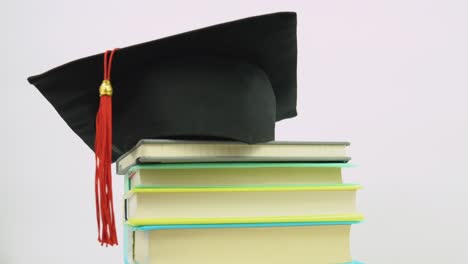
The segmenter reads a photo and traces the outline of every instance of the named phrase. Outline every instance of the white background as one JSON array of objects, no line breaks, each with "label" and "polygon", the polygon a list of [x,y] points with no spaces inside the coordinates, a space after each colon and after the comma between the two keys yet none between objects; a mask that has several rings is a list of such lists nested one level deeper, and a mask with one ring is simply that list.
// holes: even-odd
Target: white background
[{"label": "white background", "polygon": [[[351,237],[354,258],[373,264],[418,263],[467,263],[468,255],[468,53],[468,1],[395,0],[391,1],[240,1],[120,1],[16,1],[1,1],[2,52],[1,67],[1,142],[2,191],[0,237],[0,263],[122,263],[121,248],[101,248],[97,242],[94,201],[94,153],[72,132],[42,95],[25,80],[28,76],[40,73],[69,61],[116,47],[122,47],[214,24],[265,13],[290,10],[298,12],[298,118],[280,122],[277,127],[277,140],[348,140],[352,142],[349,153],[358,167],[345,171],[347,181],[362,183],[365,188],[359,193],[359,208],[367,216],[366,223],[355,226]],[[122,196],[122,177],[114,176],[115,200]],[[117,206],[117,216],[121,218],[121,208]]]}]

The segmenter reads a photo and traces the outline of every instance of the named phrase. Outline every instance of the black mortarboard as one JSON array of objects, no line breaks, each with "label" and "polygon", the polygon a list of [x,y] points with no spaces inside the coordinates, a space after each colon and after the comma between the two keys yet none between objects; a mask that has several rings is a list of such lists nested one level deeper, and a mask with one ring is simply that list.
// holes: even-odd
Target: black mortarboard
[{"label": "black mortarboard", "polygon": [[[112,63],[112,84],[113,88],[112,105],[112,153],[108,159],[114,161],[143,138],[218,139],[234,140],[250,143],[256,143],[274,140],[275,121],[296,116],[296,73],[297,55],[296,32],[296,13],[282,12],[248,18],[201,29],[120,49],[115,52]],[[71,128],[91,149],[95,149],[96,117],[100,103],[98,89],[103,79],[103,53],[70,62],[39,75],[29,77],[28,81],[37,87]]]},{"label": "black mortarboard", "polygon": [[[253,17],[213,26],[137,45],[119,49],[115,54],[112,65],[113,105],[113,161],[132,147],[142,138],[208,138],[229,139],[250,143],[256,143],[274,140],[274,122],[296,116],[296,66],[297,56],[296,33],[296,13],[284,12]],[[49,101],[74,132],[79,135],[90,148],[94,150],[95,118],[99,103],[98,88],[102,81],[103,53],[67,63],[42,74],[27,78]]]}]

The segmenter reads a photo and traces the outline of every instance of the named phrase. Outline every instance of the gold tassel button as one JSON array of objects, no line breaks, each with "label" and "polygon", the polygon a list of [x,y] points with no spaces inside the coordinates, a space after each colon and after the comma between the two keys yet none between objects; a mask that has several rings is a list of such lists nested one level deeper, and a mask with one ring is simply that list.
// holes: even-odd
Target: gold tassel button
[{"label": "gold tassel button", "polygon": [[109,80],[103,80],[103,81],[99,89],[99,92],[100,96],[104,96],[103,95],[107,96],[111,96],[113,95],[113,91],[112,86]]}]

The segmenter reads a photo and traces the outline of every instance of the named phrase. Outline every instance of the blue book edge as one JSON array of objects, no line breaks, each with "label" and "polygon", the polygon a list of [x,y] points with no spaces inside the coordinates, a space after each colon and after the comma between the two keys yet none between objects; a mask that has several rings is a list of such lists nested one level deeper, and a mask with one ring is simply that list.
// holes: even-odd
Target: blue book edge
[{"label": "blue book edge", "polygon": [[215,163],[212,162],[208,163],[171,163],[149,164],[139,164],[131,166],[126,174],[129,175],[136,170],[143,169],[160,169],[158,170],[167,169],[224,169],[257,168],[303,168],[307,167],[312,168],[345,168],[356,167],[356,165],[351,163],[343,162],[237,162],[233,163],[217,162]]},{"label": "blue book edge", "polygon": [[128,259],[129,261],[129,257],[128,250],[129,250],[128,245],[128,229],[129,229],[127,225],[124,225],[123,232],[123,252],[124,264],[129,264]]},{"label": "blue book edge", "polygon": [[139,230],[140,231],[162,230],[181,229],[203,229],[226,228],[251,228],[274,227],[282,227],[305,226],[313,226],[336,225],[346,225],[357,224],[362,221],[337,221],[335,222],[290,222],[268,223],[248,223],[226,224],[191,224],[169,225],[161,225],[139,226],[135,226],[125,225],[131,231]]}]

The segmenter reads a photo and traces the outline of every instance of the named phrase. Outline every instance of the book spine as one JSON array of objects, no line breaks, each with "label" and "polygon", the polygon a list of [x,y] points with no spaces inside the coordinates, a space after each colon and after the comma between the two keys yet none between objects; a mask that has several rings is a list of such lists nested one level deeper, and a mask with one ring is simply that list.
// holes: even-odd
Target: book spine
[{"label": "book spine", "polygon": [[126,225],[124,225],[124,232],[123,251],[124,263],[127,264],[135,264],[133,260],[133,252],[134,238],[133,234],[136,233]]}]

